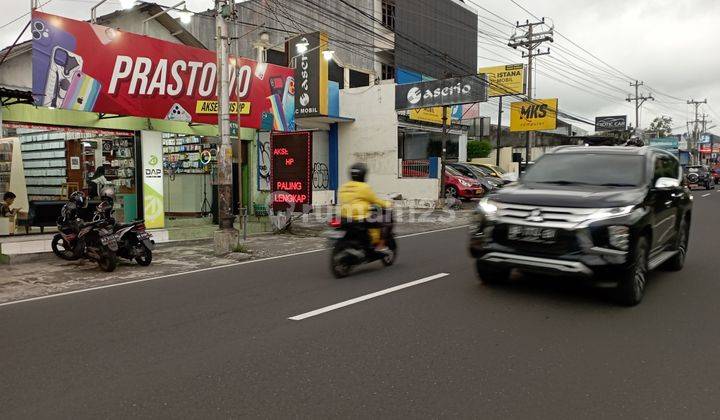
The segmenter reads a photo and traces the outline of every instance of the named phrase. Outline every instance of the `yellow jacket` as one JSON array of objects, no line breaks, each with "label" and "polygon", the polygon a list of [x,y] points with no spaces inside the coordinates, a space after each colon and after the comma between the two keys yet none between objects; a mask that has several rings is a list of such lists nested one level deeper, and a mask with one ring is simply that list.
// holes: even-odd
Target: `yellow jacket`
[{"label": "yellow jacket", "polygon": [[351,181],[344,184],[339,191],[339,202],[341,206],[341,217],[346,219],[361,220],[366,219],[370,214],[370,207],[374,204],[386,208],[390,206],[390,202],[379,198],[375,194],[369,184],[363,182]]}]

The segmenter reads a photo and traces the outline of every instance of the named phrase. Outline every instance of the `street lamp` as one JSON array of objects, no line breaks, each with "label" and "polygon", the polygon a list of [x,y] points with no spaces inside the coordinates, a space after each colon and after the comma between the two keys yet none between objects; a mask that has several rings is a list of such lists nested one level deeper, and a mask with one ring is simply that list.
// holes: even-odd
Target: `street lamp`
[{"label": "street lamp", "polygon": [[[142,23],[143,29],[143,35],[147,35],[147,22],[148,22],[162,15],[167,13],[172,10],[176,10],[177,8],[186,4],[186,0],[184,0],[174,5],[169,7],[144,20]],[[192,12],[188,11],[185,5],[184,10],[180,10],[180,19],[183,24],[187,24],[190,23],[192,16]]]},{"label": "street lamp", "polygon": [[[109,0],[101,0],[91,8],[91,23],[95,24],[97,19],[96,18],[96,12],[97,8]],[[123,10],[125,10],[129,9],[133,7],[135,3],[135,0],[120,0],[120,5]]]}]

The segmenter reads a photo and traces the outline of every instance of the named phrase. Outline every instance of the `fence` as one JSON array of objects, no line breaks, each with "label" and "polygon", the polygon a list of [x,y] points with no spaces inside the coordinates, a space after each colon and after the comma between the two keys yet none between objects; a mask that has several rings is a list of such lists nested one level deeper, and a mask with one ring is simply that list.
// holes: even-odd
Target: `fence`
[{"label": "fence", "polygon": [[430,161],[427,159],[416,159],[412,160],[400,160],[400,172],[403,178],[429,178],[430,174]]}]

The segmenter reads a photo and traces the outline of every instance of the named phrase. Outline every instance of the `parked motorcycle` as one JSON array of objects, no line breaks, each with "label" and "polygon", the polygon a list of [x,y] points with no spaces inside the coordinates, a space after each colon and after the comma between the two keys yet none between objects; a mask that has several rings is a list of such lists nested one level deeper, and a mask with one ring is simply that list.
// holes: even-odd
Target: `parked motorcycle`
[{"label": "parked motorcycle", "polygon": [[90,222],[81,223],[77,239],[79,243],[80,251],[80,256],[96,262],[103,271],[110,272],[114,271],[117,265],[117,260],[116,253],[118,249],[117,237],[113,230],[112,226],[106,219],[101,219]]},{"label": "parked motorcycle", "polygon": [[115,233],[118,238],[118,250],[117,255],[122,258],[130,260],[135,260],[140,266],[149,266],[152,261],[152,251],[154,248],[154,243],[152,240],[152,235],[145,230],[144,220],[139,220],[128,224],[115,225]]},{"label": "parked motorcycle", "polygon": [[57,225],[59,233],[55,234],[50,245],[54,254],[63,259],[68,260],[76,260],[80,258],[81,252],[77,238],[80,230],[80,225],[82,221],[79,217],[79,209],[87,207],[87,200],[82,192],[78,191],[72,194],[61,210],[61,214],[57,220]]},{"label": "parked motorcycle", "polygon": [[331,257],[331,271],[336,278],[346,277],[355,266],[380,260],[385,267],[393,264],[397,257],[397,243],[393,231],[394,223],[392,210],[388,209],[380,212],[382,223],[380,224],[381,236],[387,246],[387,251],[377,251],[371,243],[367,227],[360,223],[349,222],[336,217],[329,222],[330,229],[324,235],[333,242]]},{"label": "parked motorcycle", "polygon": [[152,251],[154,248],[154,242],[150,233],[146,231],[144,220],[139,220],[125,224],[118,224],[113,216],[114,211],[111,198],[104,198],[97,207],[95,217],[98,220],[105,220],[111,225],[116,236],[118,246],[117,255],[118,257],[130,260],[135,260],[140,266],[149,266],[152,261]]}]

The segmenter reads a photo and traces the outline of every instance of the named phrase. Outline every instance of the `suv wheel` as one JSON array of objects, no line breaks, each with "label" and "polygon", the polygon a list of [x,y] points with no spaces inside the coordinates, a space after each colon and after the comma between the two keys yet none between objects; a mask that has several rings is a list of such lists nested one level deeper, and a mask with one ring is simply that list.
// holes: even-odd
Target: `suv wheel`
[{"label": "suv wheel", "polygon": [[501,284],[507,281],[511,271],[507,269],[489,268],[479,260],[476,260],[476,270],[480,280],[483,284],[488,285],[496,285]]},{"label": "suv wheel", "polygon": [[448,185],[447,187],[446,185],[446,197],[457,198],[458,196],[458,191],[456,187],[452,185]]},{"label": "suv wheel", "polygon": [[689,225],[686,220],[682,220],[678,234],[676,249],[678,251],[676,255],[666,262],[665,266],[668,270],[679,271],[683,268],[687,253],[689,238]]},{"label": "suv wheel", "polygon": [[633,306],[639,304],[643,297],[648,276],[648,240],[644,237],[640,237],[636,243],[631,254],[632,262],[621,274],[619,283],[616,292],[619,303],[628,306]]}]

